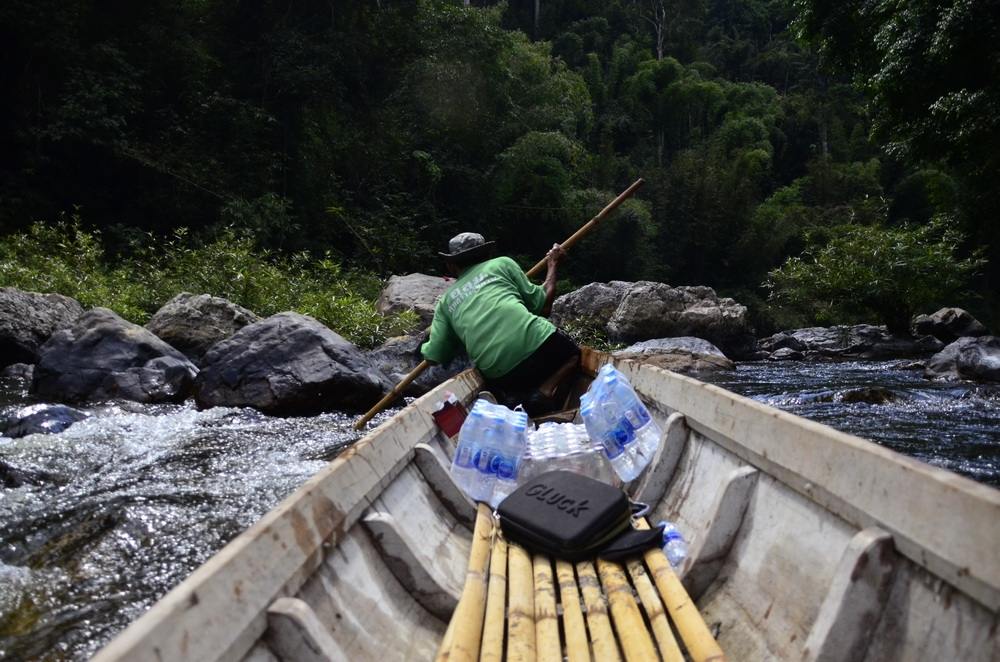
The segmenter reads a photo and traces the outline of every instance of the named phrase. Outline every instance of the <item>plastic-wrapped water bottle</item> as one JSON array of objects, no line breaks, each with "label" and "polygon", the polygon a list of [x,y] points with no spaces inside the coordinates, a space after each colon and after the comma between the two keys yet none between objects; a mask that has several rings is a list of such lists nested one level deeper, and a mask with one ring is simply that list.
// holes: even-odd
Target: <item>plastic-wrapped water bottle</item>
[{"label": "plastic-wrapped water bottle", "polygon": [[621,429],[616,431],[615,421],[611,417],[610,411],[613,407],[612,403],[599,400],[604,396],[603,389],[597,389],[593,393],[589,391],[582,396],[580,413],[590,438],[597,441],[602,445],[605,455],[618,476],[624,481],[631,481],[638,475],[631,454],[626,452],[627,434],[623,435]]},{"label": "plastic-wrapped water bottle", "polygon": [[605,364],[600,370],[592,388],[595,398],[599,399],[605,409],[605,416],[632,460],[633,469],[636,476],[644,469],[655,456],[660,443],[661,431],[625,376],[610,364]]},{"label": "plastic-wrapped water bottle", "polygon": [[478,445],[479,451],[475,461],[477,473],[470,495],[475,501],[490,502],[492,497],[496,479],[496,458],[504,445],[505,423],[503,415],[489,407],[483,409],[484,424]]},{"label": "plastic-wrapped water bottle", "polygon": [[642,455],[642,469],[654,458],[659,446],[662,433],[660,427],[652,418],[648,410],[633,389],[627,379],[620,372],[616,372],[612,381],[617,401],[622,409],[622,414],[634,430],[638,453]]},{"label": "plastic-wrapped water bottle", "polygon": [[451,468],[451,474],[457,485],[468,495],[473,498],[479,474],[477,464],[481,450],[479,445],[485,423],[482,408],[474,407],[460,428],[458,445],[455,452]]},{"label": "plastic-wrapped water bottle", "polygon": [[499,438],[500,443],[492,460],[492,470],[495,480],[490,505],[496,508],[503,499],[517,488],[519,472],[526,445],[526,435],[528,419],[524,411],[508,411],[504,417],[504,424],[502,433]]},{"label": "plastic-wrapped water bottle", "polygon": [[687,544],[682,535],[673,523],[665,521],[659,523],[663,528],[663,546],[664,552],[672,567],[678,567],[687,556]]}]

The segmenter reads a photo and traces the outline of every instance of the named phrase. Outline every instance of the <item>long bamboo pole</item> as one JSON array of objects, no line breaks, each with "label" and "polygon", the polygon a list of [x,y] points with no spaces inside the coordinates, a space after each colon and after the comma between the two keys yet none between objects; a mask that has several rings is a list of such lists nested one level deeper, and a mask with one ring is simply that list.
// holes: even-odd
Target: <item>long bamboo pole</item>
[{"label": "long bamboo pole", "polygon": [[581,561],[576,564],[579,585],[584,601],[586,619],[589,629],[594,659],[603,662],[621,662],[616,640],[613,632],[608,614],[608,605],[601,591],[601,586],[593,565],[590,561]]},{"label": "long bamboo pole", "polygon": [[[645,552],[644,558],[660,594],[692,660],[696,662],[725,662],[725,656],[699,612],[671,567],[662,550],[657,548]],[[639,518],[635,523],[636,529],[647,530],[649,526],[644,518]]]},{"label": "long bamboo pole", "polygon": [[444,643],[450,644],[450,649],[446,652],[442,648],[438,657],[451,661],[472,662],[479,659],[481,638],[486,607],[486,593],[491,547],[493,536],[493,518],[488,506],[484,504],[478,504],[477,513],[468,568],[462,594],[452,618],[455,623],[450,639],[446,635]]},{"label": "long bamboo pole", "polygon": [[[645,183],[641,177],[628,187],[591,219],[561,244],[563,250],[568,250],[593,229]],[[354,425],[354,430],[359,430],[379,412],[392,402],[396,400],[415,379],[431,365],[429,361],[423,360],[408,374],[385,396],[361,417]],[[547,260],[543,259],[525,273],[530,278],[539,274],[546,266]]]},{"label": "long bamboo pole", "polygon": [[684,658],[679,646],[667,620],[666,611],[641,559],[630,559],[625,564],[640,599],[644,611],[655,636],[661,659],[665,662],[684,662]]},{"label": "long bamboo pole", "polygon": [[531,557],[523,547],[514,543],[508,543],[508,620],[507,659],[511,662],[534,662],[536,657],[536,629],[534,608],[533,571]]},{"label": "long bamboo pole", "polygon": [[480,653],[480,662],[501,662],[503,656],[507,583],[507,542],[498,536],[494,541],[491,555],[487,603],[482,645]]},{"label": "long bamboo pole", "polygon": [[560,595],[560,602],[563,608],[563,622],[565,633],[567,661],[572,662],[590,662],[591,660],[583,614],[580,605],[580,596],[576,581],[573,565],[566,561],[558,559],[555,561]]},{"label": "long bamboo pole", "polygon": [[548,556],[536,553],[533,557],[534,598],[534,611],[536,631],[536,662],[562,662],[563,658],[559,634],[559,627],[551,560]]},{"label": "long bamboo pole", "polygon": [[601,582],[606,596],[623,654],[627,662],[635,662],[657,659],[657,652],[634,598],[624,570],[621,565],[598,558],[596,563]]}]

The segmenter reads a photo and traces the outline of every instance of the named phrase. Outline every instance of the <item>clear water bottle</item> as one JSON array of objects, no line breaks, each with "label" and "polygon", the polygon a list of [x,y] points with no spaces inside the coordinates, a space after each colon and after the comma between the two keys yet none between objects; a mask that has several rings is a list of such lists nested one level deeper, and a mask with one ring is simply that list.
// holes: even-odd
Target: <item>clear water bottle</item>
[{"label": "clear water bottle", "polygon": [[489,407],[484,412],[484,423],[483,430],[478,443],[478,452],[474,460],[477,473],[470,495],[475,501],[490,502],[492,497],[496,479],[496,459],[504,444],[503,437],[505,430],[505,424],[503,416]]},{"label": "clear water bottle", "polygon": [[673,523],[667,521],[663,521],[658,524],[663,527],[663,550],[672,567],[676,568],[682,563],[687,556],[687,544],[682,535]]},{"label": "clear water bottle", "polygon": [[627,434],[623,435],[621,429],[616,430],[615,422],[609,414],[612,408],[608,402],[599,400],[603,395],[601,388],[593,392],[589,391],[582,396],[580,413],[585,425],[589,436],[601,444],[605,455],[615,472],[624,481],[633,480],[638,474],[635,468],[631,454],[626,452],[626,444]]},{"label": "clear water bottle", "polygon": [[659,447],[661,434],[660,428],[652,418],[648,410],[635,392],[625,375],[607,363],[599,372],[594,387],[603,402],[608,403],[606,417],[613,422],[617,435],[624,444],[633,464],[634,473],[638,475],[653,459]]},{"label": "clear water bottle", "polygon": [[499,438],[500,443],[493,458],[492,472],[495,478],[492,496],[490,503],[495,509],[503,499],[517,488],[519,473],[526,445],[528,419],[526,413],[522,411],[506,411],[502,433]]},{"label": "clear water bottle", "polygon": [[614,387],[616,394],[616,400],[622,408],[622,413],[634,430],[638,453],[642,456],[642,467],[644,468],[654,457],[659,448],[662,433],[659,425],[655,422],[647,409],[624,376],[618,373],[614,381]]},{"label": "clear water bottle", "polygon": [[475,486],[478,480],[477,462],[480,452],[479,442],[482,436],[485,423],[482,408],[474,407],[460,428],[458,445],[455,452],[451,468],[451,474],[457,485],[468,495],[472,498],[476,490]]}]

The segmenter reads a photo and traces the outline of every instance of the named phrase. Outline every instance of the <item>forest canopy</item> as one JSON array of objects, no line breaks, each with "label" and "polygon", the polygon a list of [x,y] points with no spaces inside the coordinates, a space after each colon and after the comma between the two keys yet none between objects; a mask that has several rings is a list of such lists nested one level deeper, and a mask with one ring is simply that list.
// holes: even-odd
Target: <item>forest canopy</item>
[{"label": "forest canopy", "polygon": [[[0,72],[9,101],[0,108],[0,239],[9,257],[13,240],[26,241],[71,214],[81,235],[94,238],[106,275],[168,244],[175,256],[207,255],[230,244],[248,261],[277,265],[291,273],[343,274],[441,273],[436,251],[458,230],[481,231],[527,266],[640,175],[648,183],[617,217],[576,249],[564,267],[569,283],[644,279],[711,286],[752,306],[760,333],[793,323],[871,321],[885,306],[805,305],[838,296],[823,288],[830,269],[844,264],[823,256],[861,256],[859,242],[894,239],[914,249],[897,255],[908,267],[865,261],[873,292],[896,292],[885,280],[918,276],[928,282],[915,306],[963,305],[994,326],[1000,319],[1000,197],[992,180],[1000,169],[1000,27],[985,0],[912,4],[779,0],[512,0],[507,3],[424,0],[364,2],[92,2],[11,0],[0,6],[0,33],[7,48]],[[147,281],[136,318],[146,315],[163,292]],[[0,286],[41,282],[7,264]]]}]

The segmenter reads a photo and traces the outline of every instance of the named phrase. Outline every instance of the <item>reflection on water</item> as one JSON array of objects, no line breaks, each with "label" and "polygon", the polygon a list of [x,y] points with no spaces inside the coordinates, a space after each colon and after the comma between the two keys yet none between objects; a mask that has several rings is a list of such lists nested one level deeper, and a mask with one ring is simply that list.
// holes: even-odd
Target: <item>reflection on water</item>
[{"label": "reflection on water", "polygon": [[[118,402],[86,409],[93,416],[56,435],[33,435],[18,439],[0,437],[0,496],[0,660],[85,659],[205,560],[296,488],[357,437],[351,426],[354,416],[343,414],[287,419],[266,417],[252,410],[221,408],[198,411],[190,405],[152,406]],[[0,415],[8,414],[24,403],[19,394],[7,393],[0,405]]]},{"label": "reflection on water", "polygon": [[920,370],[904,370],[902,362],[808,363],[803,362],[753,362],[739,365],[735,372],[718,374],[704,379],[745,396],[874,441],[886,447],[987,484],[1000,488],[1000,385],[979,385],[967,382],[956,383],[934,382],[924,379]]}]

